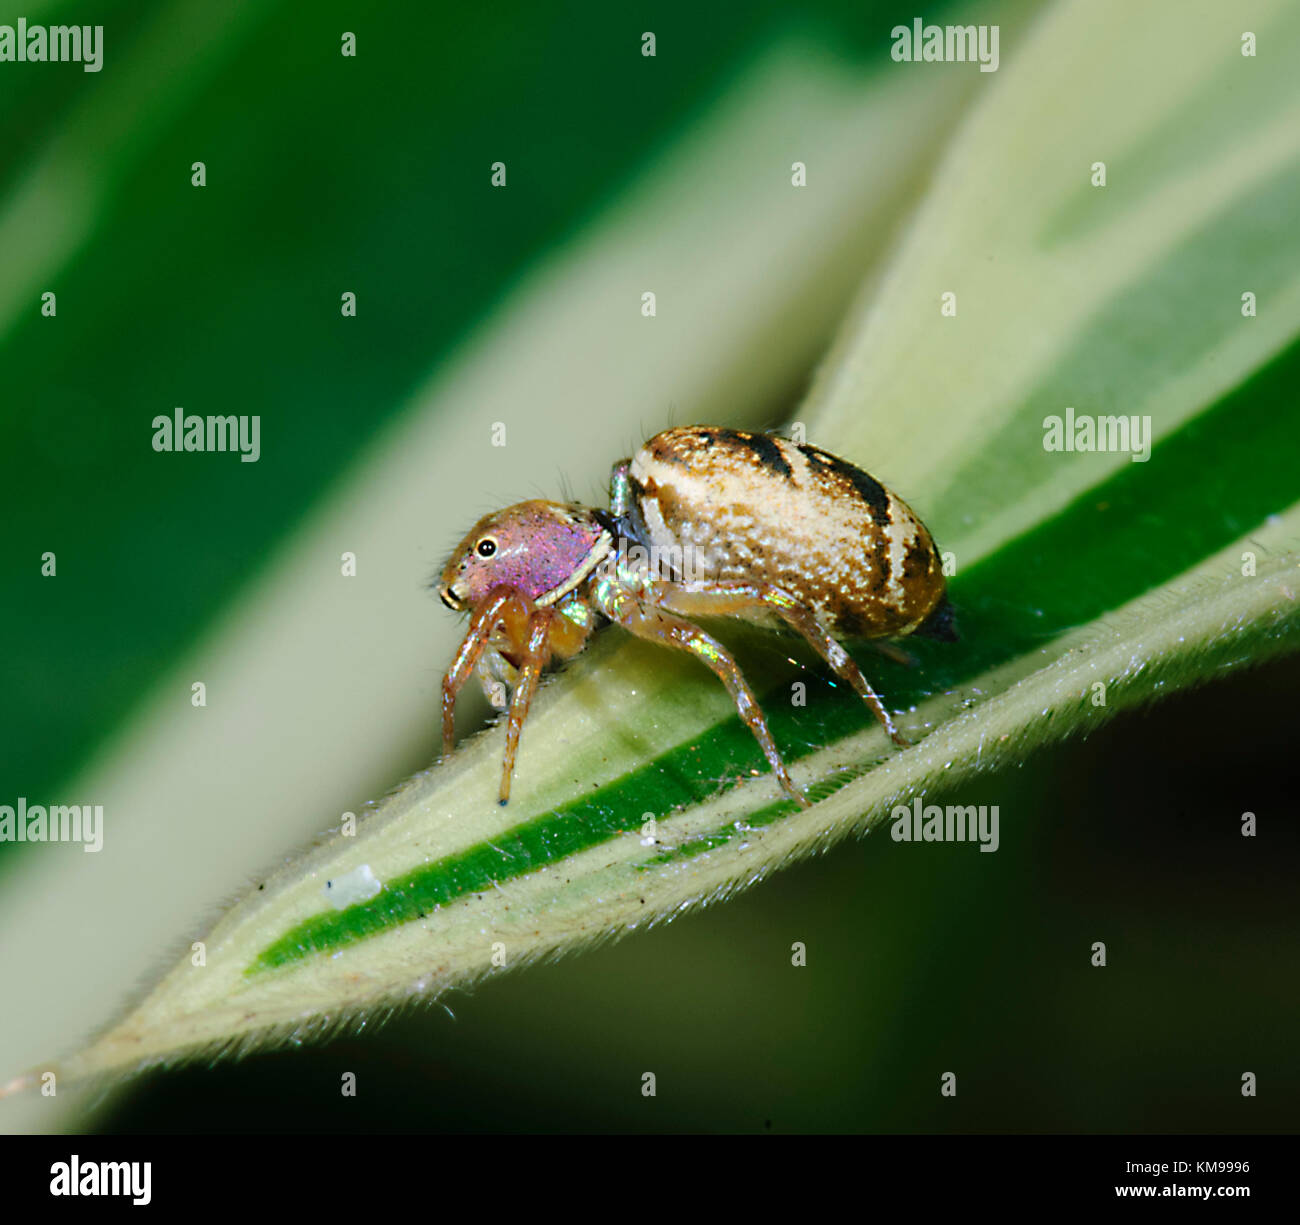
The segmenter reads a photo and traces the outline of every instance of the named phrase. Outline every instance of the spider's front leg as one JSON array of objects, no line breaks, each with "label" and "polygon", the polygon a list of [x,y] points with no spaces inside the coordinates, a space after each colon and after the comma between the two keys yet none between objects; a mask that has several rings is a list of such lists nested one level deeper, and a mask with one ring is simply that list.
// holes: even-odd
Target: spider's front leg
[{"label": "spider's front leg", "polygon": [[659,602],[665,607],[691,615],[741,616],[760,611],[772,612],[804,637],[833,670],[859,694],[898,747],[909,747],[910,743],[898,730],[891,716],[851,656],[826,630],[813,612],[781,588],[767,584],[736,580],[714,582],[702,581],[680,584],[656,583]]},{"label": "spider's front leg", "polygon": [[[727,688],[742,718],[755,737],[780,784],[801,807],[808,808],[811,802],[792,779],[767,726],[766,721],[755,697],[734,659],[719,642],[697,626],[643,597],[639,599],[628,592],[615,591],[600,609],[607,617],[635,635],[662,645],[687,651],[710,667]],[[655,584],[653,589],[668,588],[672,584]]]},{"label": "spider's front leg", "polygon": [[527,624],[527,634],[523,663],[519,670],[519,678],[511,699],[502,776],[499,793],[499,803],[503,806],[508,803],[514,766],[521,729],[538,686],[541,674],[550,657],[550,631],[555,614],[550,607],[532,612]]},{"label": "spider's front leg", "polygon": [[457,697],[461,689],[475,670],[498,623],[505,620],[508,633],[511,627],[526,623],[529,611],[527,603],[512,587],[501,586],[492,589],[473,615],[466,635],[442,683],[442,726],[444,755],[450,755],[454,748],[454,716]]},{"label": "spider's front leg", "polygon": [[509,695],[518,683],[519,671],[490,641],[477,663],[476,670],[484,695],[491,706],[498,711],[508,710],[510,703]]}]

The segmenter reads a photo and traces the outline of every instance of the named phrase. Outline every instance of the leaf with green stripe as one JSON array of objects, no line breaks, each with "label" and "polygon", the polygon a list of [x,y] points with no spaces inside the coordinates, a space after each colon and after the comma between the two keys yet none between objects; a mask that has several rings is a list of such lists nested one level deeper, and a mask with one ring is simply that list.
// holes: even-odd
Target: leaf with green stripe
[{"label": "leaf with green stripe", "polygon": [[[762,689],[773,732],[797,778],[820,802],[804,812],[784,798],[722,690],[698,665],[609,631],[541,693],[524,734],[511,805],[495,804],[503,730],[489,730],[250,891],[207,934],[202,967],[186,956],[131,1013],[61,1067],[69,1077],[109,1072],[291,1036],[298,1038],[672,917],[752,884],[786,863],[888,821],[894,808],[967,776],[1012,765],[1049,740],[1086,732],[1118,711],[1300,646],[1300,427],[1291,401],[1300,371],[1300,253],[1290,208],[1300,181],[1300,90],[1288,69],[1300,52],[1300,12],[1279,2],[1255,13],[1255,33],[1269,54],[1243,58],[1232,13],[1203,6],[1060,4],[1015,44],[950,149],[883,274],[874,275],[797,416],[814,441],[863,465],[915,505],[957,565],[951,586],[963,641],[915,644],[916,668],[859,654],[915,745],[896,752],[855,699],[782,641],[740,634],[742,661]],[[1066,415],[1150,419],[1150,451],[1045,449],[1049,419]],[[790,680],[806,682],[806,705],[787,701]],[[1166,54],[1166,31],[1177,20],[1180,54]]]}]

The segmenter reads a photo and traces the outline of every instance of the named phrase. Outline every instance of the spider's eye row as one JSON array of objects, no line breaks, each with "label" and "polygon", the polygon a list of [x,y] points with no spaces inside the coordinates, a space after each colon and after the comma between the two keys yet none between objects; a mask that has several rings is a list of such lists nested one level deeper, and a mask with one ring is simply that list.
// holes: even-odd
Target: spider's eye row
[{"label": "spider's eye row", "polygon": [[493,539],[489,537],[485,537],[476,544],[476,553],[481,557],[487,558],[493,556],[497,549],[497,542]]}]

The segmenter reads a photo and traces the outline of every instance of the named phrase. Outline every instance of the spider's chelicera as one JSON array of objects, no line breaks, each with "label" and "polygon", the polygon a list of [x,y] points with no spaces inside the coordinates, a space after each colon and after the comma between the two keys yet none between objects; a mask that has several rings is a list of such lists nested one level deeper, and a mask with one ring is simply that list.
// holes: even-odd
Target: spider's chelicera
[{"label": "spider's chelicera", "polygon": [[803,807],[810,803],[785,766],[750,687],[725,647],[689,619],[696,616],[729,616],[797,631],[862,698],[900,748],[907,743],[857,665],[836,638],[892,638],[913,634],[956,640],[940,558],[927,529],[901,500],[860,469],[815,447],[764,434],[697,426],[666,430],[613,468],[609,511],[542,500],[525,501],[482,518],[455,550],[442,573],[437,593],[450,609],[470,612],[470,627],[441,686],[444,751],[453,751],[456,695],[474,673],[495,706],[509,711],[499,800],[508,801],[521,728],[547,663],[579,654],[595,630],[611,622],[642,638],[694,654],[722,680],[784,789]]}]

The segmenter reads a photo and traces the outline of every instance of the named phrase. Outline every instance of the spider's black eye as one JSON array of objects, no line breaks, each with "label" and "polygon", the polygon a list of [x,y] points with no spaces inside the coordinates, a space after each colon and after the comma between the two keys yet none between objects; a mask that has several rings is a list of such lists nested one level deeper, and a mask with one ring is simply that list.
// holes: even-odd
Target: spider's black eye
[{"label": "spider's black eye", "polygon": [[477,543],[476,550],[477,554],[481,557],[486,558],[493,556],[497,549],[497,542],[491,538],[484,538]]}]

